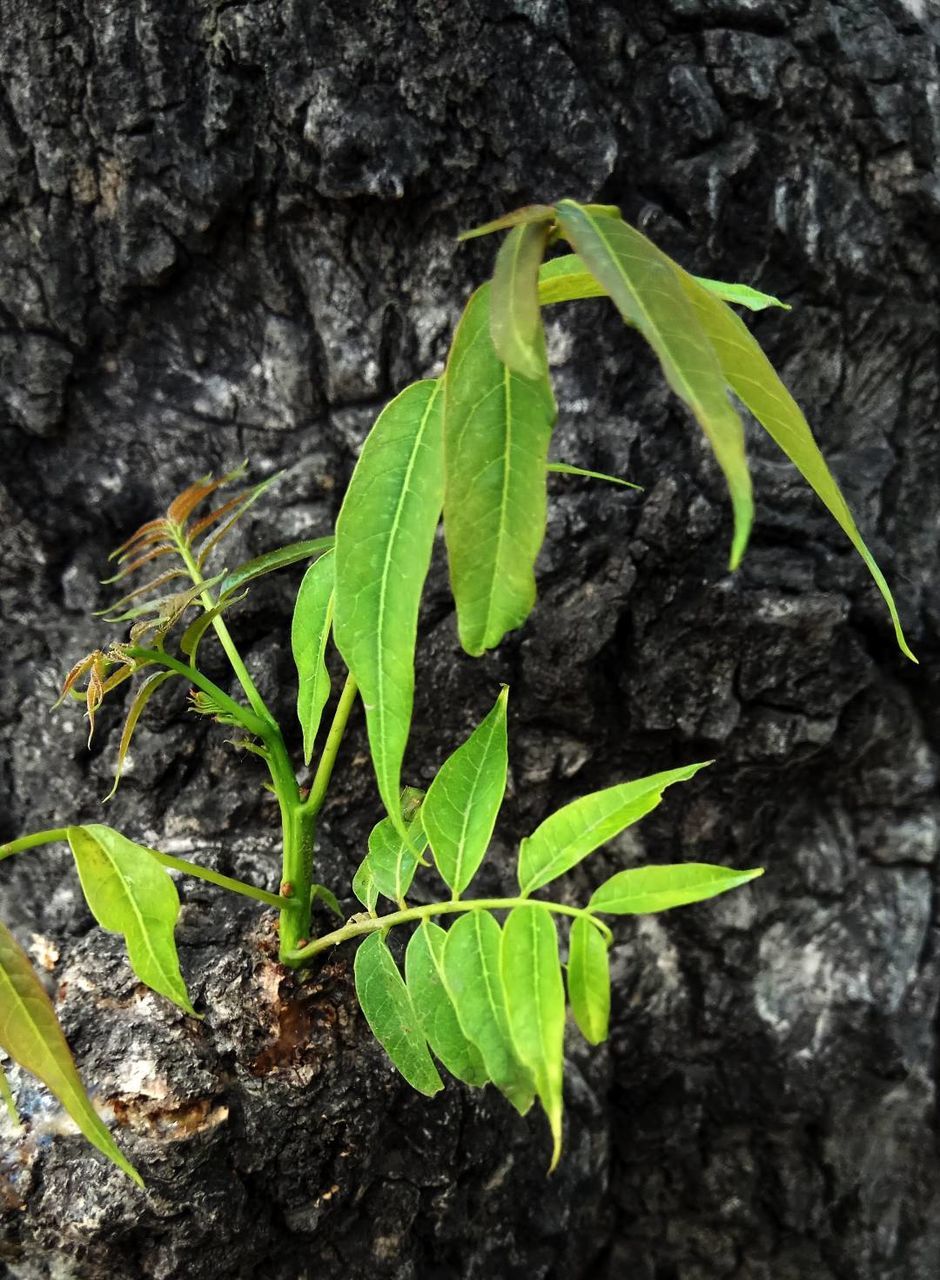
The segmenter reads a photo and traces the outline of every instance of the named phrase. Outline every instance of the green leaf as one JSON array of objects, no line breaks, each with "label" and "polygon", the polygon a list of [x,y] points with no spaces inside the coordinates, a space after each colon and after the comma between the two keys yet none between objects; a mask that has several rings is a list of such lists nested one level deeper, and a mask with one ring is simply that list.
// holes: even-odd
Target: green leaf
[{"label": "green leaf", "polygon": [[487,911],[473,910],[462,916],[448,930],[444,950],[443,971],[446,988],[457,1014],[462,1031],[480,1052],[489,1078],[522,1115],[527,1112],[534,1098],[534,1083],[530,1072],[518,1059],[510,1034],[500,963],[501,931],[496,919]]},{"label": "green leaf", "polygon": [[440,382],[427,380],[408,387],[384,409],[366,440],[346,494],[337,523],[334,635],[338,649],[361,691],[374,767],[382,800],[396,825],[402,830],[399,806],[400,774],[413,709],[414,663],[418,610],[442,503],[443,477],[441,433],[442,401]]},{"label": "green leaf", "polygon": [[[606,291],[590,273],[578,254],[562,255],[543,264],[540,270],[538,290],[540,306],[544,306],[575,300],[608,296]],[[726,302],[743,306],[755,312],[774,307],[790,311],[791,307],[777,298],[746,285],[719,281],[701,277],[692,277],[701,286]]]},{"label": "green leaf", "polygon": [[487,851],[506,786],[508,764],[506,714],[508,688],[504,687],[491,711],[465,742],[445,761],[429,788],[422,810],[422,820],[439,872],[457,898],[469,885]]},{"label": "green leaf", "polygon": [[317,899],[321,900],[331,913],[341,920],[345,920],[345,915],[335,894],[325,885],[315,883],[311,885],[310,900],[311,907]]},{"label": "green leaf", "polygon": [[307,569],[298,592],[292,619],[291,636],[292,651],[298,674],[297,712],[303,733],[305,763],[310,764],[323,710],[330,695],[331,683],[326,661],[326,652],[332,621],[335,577],[333,552],[326,552]]},{"label": "green leaf", "polygon": [[179,900],[176,888],[168,873],[147,850],[106,825],[89,825],[68,827],[68,838],[88,906],[99,925],[106,930],[124,934],[131,968],[141,981],[176,1004],[188,1014],[195,1015],[181,975],[174,937],[174,930],[179,912]]},{"label": "green leaf", "polygon": [[160,671],[147,676],[137,690],[129,708],[122,733],[115,770],[113,786],[104,801],[110,800],[118,789],[125,761],[138,721],[146,705],[158,688],[176,673],[169,671]]},{"label": "green leaf", "polygon": [[221,599],[215,606],[199,615],[187,626],[180,639],[180,648],[191,666],[196,666],[199,647],[205,635],[215,620],[231,607],[245,599],[248,593],[244,591],[236,595],[230,594]]},{"label": "green leaf", "polygon": [[509,232],[497,256],[491,287],[491,306],[490,329],[493,346],[498,358],[515,373],[530,379],[547,378],[547,362],[538,293],[539,268],[544,256],[548,235],[548,222],[520,224]]},{"label": "green leaf", "polygon": [[570,931],[567,974],[569,998],[576,1023],[587,1041],[593,1044],[600,1044],[607,1038],[608,1032],[611,995],[607,944],[597,928],[584,915],[575,918]]},{"label": "green leaf", "polygon": [[409,820],[405,819],[405,836],[401,833],[388,816],[375,825],[369,837],[369,864],[374,884],[379,893],[396,903],[402,903],[411,885],[422,853],[427,846],[428,840],[423,828],[421,816],[417,814]]},{"label": "green leaf", "polygon": [[595,479],[643,492],[643,487],[608,474],[592,470],[585,469],[561,462],[550,462],[547,468],[549,472]]},{"label": "green leaf", "polygon": [[431,1057],[412,999],[382,935],[377,931],[365,939],[356,952],[354,970],[356,990],[360,1005],[373,1033],[401,1074],[419,1092],[432,1096],[444,1087]]},{"label": "green leaf", "polygon": [[299,541],[265,553],[244,563],[225,575],[220,583],[219,592],[220,596],[225,596],[261,576],[302,561],[318,557],[333,548],[335,541],[333,535],[316,539]]},{"label": "green leaf", "polygon": [[17,1108],[15,1099],[4,1068],[0,1064],[0,1093],[11,1124],[18,1129],[23,1126]]},{"label": "green leaf", "polygon": [[352,880],[352,890],[358,900],[371,914],[375,914],[375,909],[379,894],[376,884],[370,859],[368,853],[360,864]]},{"label": "green leaf", "polygon": [[666,788],[674,783],[689,780],[710,762],[701,762],[612,787],[580,797],[553,813],[528,837],[521,842],[518,875],[521,892],[528,895],[573,867],[589,854],[657,807]]},{"label": "green leaf", "polygon": [[679,280],[700,325],[715,350],[724,376],[733,391],[797,468],[833,516],[866,564],[886,603],[892,620],[898,645],[908,658],[917,661],[907,644],[892,593],[880,569],[861,536],[846,502],[821,453],[803,414],[756,341],[738,316],[705,290],[690,276],[680,270]]},{"label": "green leaf", "polygon": [[619,219],[590,214],[572,200],[563,200],[555,207],[561,230],[628,322],[636,326],[655,351],[669,385],[692,411],[706,435],[727,480],[733,508],[735,529],[729,567],[736,568],[746,547],[753,518],[751,481],[745,454],[743,425],[727,394],[726,381],[711,343],[703,332],[678,276],[681,268],[638,231]]},{"label": "green leaf", "polygon": [[550,221],[554,218],[554,206],[537,204],[520,208],[507,214],[459,234],[457,238],[461,242],[518,226]]},{"label": "green leaf", "polygon": [[536,597],[534,564],[545,535],[547,451],[556,411],[548,376],[534,380],[514,374],[496,355],[489,332],[490,286],[484,285],[473,294],[457,327],[444,376],[445,393],[444,432],[445,472],[444,518],[451,582],[456,604],[461,644],[475,657],[500,643],[505,633],[524,623]]},{"label": "green leaf", "polygon": [[50,1000],[33,970],[27,957],[6,926],[0,923],[0,1045],[7,1054],[46,1085],[61,1103],[89,1141],[141,1187],[143,1182],[139,1174],[122,1154],[109,1131],[97,1114],[84,1088]]},{"label": "green leaf", "polygon": [[553,1149],[550,1171],[557,1167],[562,1145],[565,997],[555,924],[548,910],[536,904],[514,907],[504,923],[500,961],[510,1032],[517,1054],[533,1075],[537,1092],[551,1128]]},{"label": "green leaf", "polygon": [[443,953],[447,935],[441,927],[430,921],[424,921],[411,937],[405,954],[405,972],[407,985],[432,1051],[452,1075],[470,1085],[481,1086],[489,1082],[481,1054],[462,1032],[456,1011],[444,985],[443,974]]},{"label": "green leaf", "polygon": [[589,910],[617,915],[654,913],[708,899],[749,882],[763,874],[763,868],[741,871],[707,864],[688,863],[672,865],[649,866],[621,871],[597,889],[590,900]]}]

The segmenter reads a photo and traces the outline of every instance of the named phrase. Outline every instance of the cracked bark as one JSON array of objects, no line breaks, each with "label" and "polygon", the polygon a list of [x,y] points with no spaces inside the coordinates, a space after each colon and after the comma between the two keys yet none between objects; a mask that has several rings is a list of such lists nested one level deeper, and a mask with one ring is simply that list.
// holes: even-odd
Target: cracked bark
[{"label": "cracked bark", "polygon": [[[790,316],[760,316],[754,326],[806,410],[899,597],[921,668],[900,661],[877,595],[828,518],[765,441],[751,437],[759,516],[753,547],[735,579],[724,573],[730,517],[715,466],[643,351],[599,302],[551,317],[560,417],[554,455],[644,483],[642,496],[555,480],[537,611],[525,629],[480,663],[459,656],[442,564],[432,574],[409,778],[419,785],[490,704],[499,680],[512,683],[513,790],[487,892],[510,880],[512,842],[566,797],[619,779],[715,754],[719,763],[590,867],[592,883],[627,860],[692,855],[769,869],[755,893],[618,929],[614,1030],[609,1050],[588,1054],[572,1041],[566,1161],[546,1183],[547,1136],[493,1098],[450,1087],[432,1102],[410,1095],[371,1043],[350,995],[350,955],[338,953],[301,993],[273,966],[265,916],[187,882],[180,933],[184,969],[207,1020],[195,1028],[134,985],[116,941],[94,930],[63,852],[32,853],[2,866],[2,914],[44,960],[84,1076],[116,1107],[122,1140],[149,1180],[146,1200],[60,1128],[57,1110],[25,1080],[16,1081],[31,1132],[0,1154],[1,1263],[13,1277],[299,1277],[633,1276],[638,1280],[932,1280],[940,1266],[935,1128],[937,764],[937,412],[938,17],[930,0],[639,0],[636,4],[501,0],[446,7],[424,0],[91,5],[0,0],[0,282],[0,587],[6,656],[0,676],[0,839],[71,819],[98,820],[120,726],[112,708],[89,755],[76,716],[47,711],[60,673],[98,641],[103,554],[194,475],[250,457],[256,470],[288,469],[275,500],[244,530],[244,553],[329,528],[356,451],[379,405],[409,379],[435,371],[466,292],[489,271],[492,245],[453,246],[456,230],[515,204],[567,194],[613,202],[695,271],[752,282],[796,304]],[[275,817],[254,770],[186,716],[181,689],[153,703],[108,821],[131,835],[276,888]],[[358,727],[321,831],[320,874],[342,894],[377,811]],[[289,578],[253,589],[237,625],[262,688],[290,725]]]}]

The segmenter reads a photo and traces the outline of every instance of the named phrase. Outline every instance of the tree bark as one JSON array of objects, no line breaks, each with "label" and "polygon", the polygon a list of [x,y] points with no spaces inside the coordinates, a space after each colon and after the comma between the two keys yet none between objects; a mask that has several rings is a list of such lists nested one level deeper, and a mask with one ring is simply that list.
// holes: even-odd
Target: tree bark
[{"label": "tree bark", "polygon": [[[622,779],[713,756],[717,763],[571,879],[576,894],[626,862],[695,858],[768,868],[760,884],[720,902],[617,927],[613,1039],[599,1052],[570,1041],[565,1159],[549,1180],[545,1126],[453,1083],[432,1102],[412,1094],[372,1041],[351,994],[351,950],[337,951],[305,987],[276,966],[270,915],[195,882],[182,882],[181,959],[203,1021],[196,1024],[135,984],[117,940],[94,927],[63,849],[21,855],[0,867],[0,911],[44,968],[85,1079],[119,1116],[118,1137],[147,1178],[146,1196],[66,1132],[48,1095],[13,1073],[27,1131],[2,1130],[0,1256],[9,1276],[167,1280],[629,1276],[634,1280],[930,1280],[940,1271],[940,1167],[936,1147],[938,612],[938,232],[940,209],[940,18],[933,0],[482,0],[450,5],[430,0],[128,0],[120,4],[0,0],[0,521],[4,654],[0,676],[0,839],[73,820],[107,821],[130,836],[277,889],[276,813],[254,760],[233,754],[169,684],[140,727],[123,787],[102,816],[120,728],[119,707],[106,708],[91,752],[75,709],[48,710],[65,670],[102,641],[106,553],[194,477],[250,459],[255,474],[286,473],[240,536],[243,555],[330,529],[357,450],[380,406],[409,380],[438,371],[466,293],[491,270],[493,243],[454,244],[456,231],[522,203],[567,196],[611,202],[692,270],[777,292],[795,307],[752,324],[803,406],[896,593],[920,667],[898,655],[880,599],[839,531],[766,438],[749,436],[759,520],[743,569],[729,577],[730,510],[714,460],[643,347],[601,300],[555,311],[548,322],[560,414],[552,456],[626,476],[646,488],[637,496],[560,477],[553,484],[538,607],[525,628],[480,662],[459,653],[444,564],[435,560],[426,606],[408,780],[420,785],[510,682],[512,786],[486,891],[511,883],[514,842],[566,798]],[[349,881],[379,810],[358,721],[319,834],[318,872],[352,910]],[[293,726],[289,622],[295,579],[289,573],[253,588],[234,623],[263,692]]]}]

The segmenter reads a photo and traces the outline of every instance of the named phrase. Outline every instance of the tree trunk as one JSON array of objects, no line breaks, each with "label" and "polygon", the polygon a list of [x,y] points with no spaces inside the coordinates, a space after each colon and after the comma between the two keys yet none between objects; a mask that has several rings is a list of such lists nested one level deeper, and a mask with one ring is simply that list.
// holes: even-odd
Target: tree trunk
[{"label": "tree trunk", "polygon": [[[0,912],[44,967],[85,1080],[119,1117],[118,1137],[148,1180],[144,1195],[64,1128],[47,1094],[13,1073],[27,1131],[2,1130],[0,1254],[10,1276],[166,1280],[628,1276],[640,1280],[932,1280],[940,1270],[940,1170],[935,1143],[937,766],[938,230],[940,223],[940,22],[934,0],[470,0],[128,0],[120,4],[0,0],[0,221],[0,600],[5,628],[0,690],[0,839],[73,820],[106,821],[131,837],[277,888],[277,812],[253,758],[235,755],[171,685],[150,705],[118,797],[102,811],[120,730],[119,707],[106,708],[91,752],[75,708],[48,711],[65,670],[104,640],[106,553],[194,477],[250,459],[254,474],[286,473],[241,535],[240,554],[329,531],[358,447],[381,405],[411,379],[437,371],[467,292],[491,270],[493,242],[454,243],[458,230],[520,204],[568,195],[608,201],[697,273],[753,283],[794,303],[753,325],[807,413],[898,596],[920,668],[897,654],[882,604],[847,542],[765,436],[750,436],[759,520],[743,569],[729,577],[730,510],[714,460],[643,347],[601,300],[549,313],[560,415],[552,456],[629,477],[643,494],[557,478],[533,618],[480,662],[459,653],[443,562],[435,561],[426,605],[408,780],[420,786],[510,682],[512,784],[490,881],[510,884],[513,843],[566,798],[626,778],[713,756],[717,763],[572,879],[579,892],[626,861],[692,858],[768,868],[758,885],[718,903],[617,926],[613,1039],[595,1052],[570,1039],[566,1156],[550,1179],[545,1125],[453,1083],[430,1103],[395,1075],[355,1009],[349,948],[336,951],[305,987],[275,964],[271,915],[187,880],[179,934],[184,971],[204,1020],[196,1024],[134,982],[118,940],[93,926],[64,848],[29,853],[3,863]],[[354,910],[348,884],[379,810],[358,720],[319,835],[318,874]],[[254,587],[233,623],[265,695],[293,725],[289,619],[296,574]]]}]

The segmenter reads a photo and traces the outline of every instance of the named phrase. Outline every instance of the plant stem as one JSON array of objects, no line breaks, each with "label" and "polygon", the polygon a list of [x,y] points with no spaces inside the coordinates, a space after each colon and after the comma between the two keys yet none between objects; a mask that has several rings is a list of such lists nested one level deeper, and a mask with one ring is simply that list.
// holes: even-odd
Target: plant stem
[{"label": "plant stem", "polygon": [[347,676],[316,771],[308,798],[304,803],[304,807],[314,816],[318,814],[323,804],[335,764],[337,755],[358,691],[358,685],[350,672]]},{"label": "plant stem", "polygon": [[182,676],[211,697],[219,706],[230,714],[252,735],[264,739],[268,736],[273,725],[273,721],[263,719],[248,708],[238,703],[195,668],[176,659],[160,650],[133,646],[121,651],[129,657],[161,665]]},{"label": "plant stem", "polygon": [[353,938],[407,923],[431,918],[436,915],[478,910],[508,910],[520,906],[528,906],[574,917],[585,916],[611,940],[610,930],[588,910],[557,903],[539,901],[526,898],[491,898],[485,899],[440,902],[405,909],[380,917],[354,920],[297,950],[287,958],[289,963],[300,964],[323,950]]},{"label": "plant stem", "polygon": [[249,897],[277,910],[281,910],[286,906],[285,899],[249,884],[197,864],[173,856],[152,848],[148,850],[156,860],[167,867],[198,878],[238,894]]},{"label": "plant stem", "polygon": [[45,830],[22,837],[0,846],[0,860],[18,853],[43,845],[68,840],[68,828],[54,828]]}]

